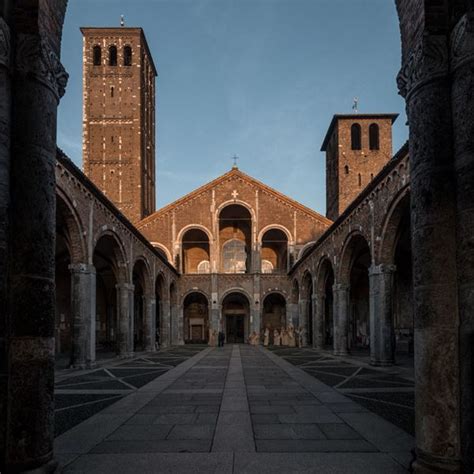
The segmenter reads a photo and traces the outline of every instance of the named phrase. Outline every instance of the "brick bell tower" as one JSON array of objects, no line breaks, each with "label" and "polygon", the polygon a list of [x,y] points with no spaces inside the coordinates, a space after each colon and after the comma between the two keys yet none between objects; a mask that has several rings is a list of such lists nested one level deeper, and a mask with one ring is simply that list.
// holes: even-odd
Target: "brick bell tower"
[{"label": "brick bell tower", "polygon": [[336,220],[392,157],[392,125],[399,114],[352,114],[348,115],[334,115],[320,150],[326,152],[326,216],[332,220]]},{"label": "brick bell tower", "polygon": [[125,215],[133,222],[139,221],[155,211],[155,78],[157,74],[143,30],[139,28],[122,27],[115,28],[80,28],[83,35],[83,164],[84,172]]}]

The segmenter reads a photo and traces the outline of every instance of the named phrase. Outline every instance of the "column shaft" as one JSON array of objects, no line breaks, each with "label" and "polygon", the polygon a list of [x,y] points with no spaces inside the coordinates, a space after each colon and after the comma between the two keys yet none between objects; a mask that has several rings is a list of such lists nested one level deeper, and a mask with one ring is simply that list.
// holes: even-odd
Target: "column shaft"
[{"label": "column shaft", "polygon": [[348,354],[348,329],[349,307],[349,289],[348,285],[336,284],[333,286],[334,302],[334,355],[344,356]]},{"label": "column shaft", "polygon": [[116,285],[118,304],[117,303],[118,311],[118,331],[117,346],[119,356],[124,358],[133,356],[134,336],[134,285],[125,283]]},{"label": "column shaft", "polygon": [[144,309],[145,313],[144,318],[144,345],[145,351],[155,351],[155,307],[156,301],[153,296],[144,296]]},{"label": "column shaft", "polygon": [[73,347],[71,365],[78,368],[88,368],[94,365],[96,357],[96,275],[94,265],[82,264],[71,264],[69,268],[71,272],[71,308],[73,324]]},{"label": "column shaft", "polygon": [[318,293],[313,295],[313,325],[314,329],[313,346],[315,348],[318,350],[322,350],[324,347],[324,300],[325,296],[324,293]]},{"label": "column shaft", "polygon": [[388,366],[394,364],[394,339],[393,316],[393,274],[395,270],[395,266],[377,265],[372,265],[369,270],[370,300],[370,339],[371,343],[370,348],[370,364],[377,366]]}]

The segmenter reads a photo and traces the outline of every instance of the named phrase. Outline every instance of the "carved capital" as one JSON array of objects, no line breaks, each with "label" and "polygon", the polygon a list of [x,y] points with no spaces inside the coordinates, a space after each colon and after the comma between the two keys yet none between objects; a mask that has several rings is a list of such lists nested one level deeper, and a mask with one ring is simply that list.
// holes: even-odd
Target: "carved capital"
[{"label": "carved capital", "polygon": [[0,17],[0,65],[9,69],[10,63],[11,48],[10,35],[10,31],[8,26],[4,19]]},{"label": "carved capital", "polygon": [[64,95],[67,82],[69,76],[56,54],[45,40],[35,35],[25,35],[19,35],[16,47],[15,61],[16,71],[23,75],[32,77],[46,86],[54,93],[58,101]]},{"label": "carved capital", "polygon": [[412,51],[403,65],[397,77],[397,83],[399,90],[399,94],[408,100],[410,96],[422,86],[433,81],[447,76],[449,72],[449,59],[447,39],[444,35],[431,35],[424,37],[420,44]]},{"label": "carved capital", "polygon": [[469,62],[474,61],[474,33],[473,28],[474,18],[466,13],[459,21],[453,30],[451,36],[451,69],[454,73],[455,70]]}]

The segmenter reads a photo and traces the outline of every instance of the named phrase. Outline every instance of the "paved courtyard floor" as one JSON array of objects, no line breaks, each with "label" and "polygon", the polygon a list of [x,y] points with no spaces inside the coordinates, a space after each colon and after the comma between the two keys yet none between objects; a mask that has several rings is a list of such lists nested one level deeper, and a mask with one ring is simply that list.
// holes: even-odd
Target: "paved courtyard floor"
[{"label": "paved courtyard floor", "polygon": [[[223,348],[194,348],[194,354],[140,387],[135,387],[102,410],[56,437],[56,456],[63,472],[166,473],[356,473],[407,473],[414,441],[408,432],[360,404],[356,397],[350,397],[267,349],[245,345],[229,345]],[[305,350],[293,350],[282,357],[296,357]],[[316,361],[325,356],[310,354]],[[127,364],[144,364],[134,359]]]}]

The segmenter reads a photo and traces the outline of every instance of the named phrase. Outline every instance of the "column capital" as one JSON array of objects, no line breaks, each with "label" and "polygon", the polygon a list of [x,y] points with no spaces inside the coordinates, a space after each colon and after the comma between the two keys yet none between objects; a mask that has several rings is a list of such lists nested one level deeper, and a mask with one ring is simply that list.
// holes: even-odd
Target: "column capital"
[{"label": "column capital", "polygon": [[448,40],[446,35],[427,35],[422,38],[417,46],[410,53],[403,64],[397,78],[397,83],[399,90],[399,94],[408,101],[421,87],[431,82],[448,76],[449,72],[449,57]]},{"label": "column capital", "polygon": [[52,49],[48,42],[43,38],[38,38],[38,35],[30,34],[20,34],[17,38],[16,45],[15,64],[16,72],[22,75],[31,77],[45,86],[55,95],[58,102],[64,94],[68,79],[68,74],[60,61],[58,56]]},{"label": "column capital", "polygon": [[390,264],[381,264],[377,265],[373,264],[369,267],[369,276],[381,274],[387,274],[396,272],[396,265]]},{"label": "column capital", "polygon": [[133,284],[127,283],[118,283],[115,285],[115,289],[124,291],[122,290],[134,291],[135,287]]},{"label": "column capital", "polygon": [[470,62],[474,61],[474,14],[464,14],[454,28],[451,35],[451,70],[454,71]]},{"label": "column capital", "polygon": [[8,69],[10,66],[11,47],[10,36],[10,30],[7,24],[4,19],[0,17],[0,66],[6,67]]},{"label": "column capital", "polygon": [[72,273],[91,274],[95,274],[96,272],[95,266],[90,264],[84,263],[73,263],[68,266],[68,268],[71,272]]},{"label": "column capital", "polygon": [[340,292],[345,291],[349,291],[350,287],[350,285],[348,284],[344,284],[336,283],[338,284],[334,284],[332,288],[333,288],[333,292],[340,291]]}]

